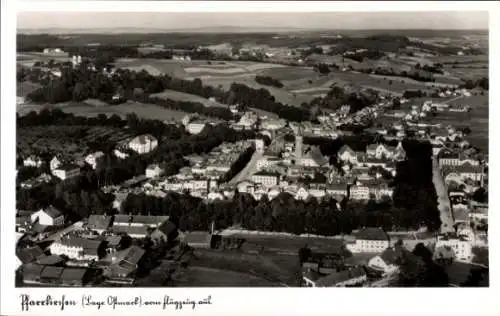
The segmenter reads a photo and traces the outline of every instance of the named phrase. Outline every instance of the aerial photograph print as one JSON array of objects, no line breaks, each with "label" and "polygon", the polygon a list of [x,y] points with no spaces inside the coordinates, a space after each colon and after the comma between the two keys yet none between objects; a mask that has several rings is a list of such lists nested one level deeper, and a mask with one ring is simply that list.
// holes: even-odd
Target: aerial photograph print
[{"label": "aerial photograph print", "polygon": [[488,207],[489,59],[488,11],[364,12],[25,12],[17,13],[16,48],[16,119],[15,242],[15,287],[489,287]]}]

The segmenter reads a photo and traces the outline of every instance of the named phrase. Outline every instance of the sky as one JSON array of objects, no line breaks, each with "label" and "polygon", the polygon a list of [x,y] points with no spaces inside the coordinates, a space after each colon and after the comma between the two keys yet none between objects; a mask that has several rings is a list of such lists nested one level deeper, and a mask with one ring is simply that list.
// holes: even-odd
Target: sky
[{"label": "sky", "polygon": [[226,26],[234,26],[248,28],[289,28],[316,29],[335,29],[339,30],[356,29],[488,29],[488,12],[468,12],[464,11],[448,12],[351,12],[289,13],[253,12],[238,13],[184,12],[171,13],[161,12],[22,12],[17,15],[17,29],[74,28],[78,29],[127,28],[149,28],[170,30],[192,28],[204,28]]}]

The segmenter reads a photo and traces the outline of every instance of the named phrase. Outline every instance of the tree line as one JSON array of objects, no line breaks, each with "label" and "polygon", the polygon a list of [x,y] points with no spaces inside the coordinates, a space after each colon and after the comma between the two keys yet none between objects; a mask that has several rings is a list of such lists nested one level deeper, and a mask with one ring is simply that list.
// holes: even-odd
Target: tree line
[{"label": "tree line", "polygon": [[255,81],[260,84],[274,87],[278,88],[282,88],[283,87],[283,83],[279,80],[276,79],[269,76],[262,76],[258,75],[255,77]]}]

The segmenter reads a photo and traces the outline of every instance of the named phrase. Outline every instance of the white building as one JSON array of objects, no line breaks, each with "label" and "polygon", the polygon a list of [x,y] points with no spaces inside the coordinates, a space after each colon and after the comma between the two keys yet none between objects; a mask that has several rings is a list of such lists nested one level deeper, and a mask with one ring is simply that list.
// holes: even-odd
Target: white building
[{"label": "white building", "polygon": [[58,168],[60,165],[61,167],[62,161],[56,156],[50,161],[49,166],[50,164],[50,169],[51,171]]},{"label": "white building", "polygon": [[29,156],[28,158],[24,159],[23,164],[26,167],[32,167],[39,168],[42,164],[43,163],[40,157],[36,156]]},{"label": "white building", "polygon": [[140,154],[143,154],[148,153],[154,150],[158,145],[158,140],[153,136],[149,134],[144,134],[146,135],[141,135],[136,137],[131,140],[128,144],[129,149],[130,149]]},{"label": "white building", "polygon": [[85,161],[88,164],[95,170],[100,159],[101,159],[104,157],[104,153],[102,151],[98,151],[98,152],[93,153],[86,156]]},{"label": "white building", "polygon": [[384,250],[381,254],[376,256],[369,260],[368,265],[369,267],[382,272],[385,274],[390,274],[395,272],[399,270],[399,262],[398,262],[402,255],[402,249],[399,247],[392,248],[392,247]]},{"label": "white building", "polygon": [[266,187],[273,187],[278,185],[279,183],[279,175],[274,173],[263,172],[259,172],[253,175],[252,175],[251,179],[254,183],[261,184]]},{"label": "white building", "polygon": [[450,247],[453,251],[457,260],[469,262],[473,259],[472,247],[472,243],[464,238],[460,236],[454,237],[439,236],[436,244],[436,248],[446,247]]},{"label": "white building", "polygon": [[72,164],[65,164],[52,171],[52,174],[62,180],[64,180],[72,178],[77,176],[80,175],[80,167],[76,165]]},{"label": "white building", "polygon": [[147,178],[155,178],[161,176],[163,173],[163,169],[157,164],[152,164],[147,167],[145,171],[145,174]]},{"label": "white building", "polygon": [[113,153],[114,153],[114,154],[117,158],[124,159],[128,157],[129,156],[128,154],[121,151],[117,149],[115,149]]},{"label": "white building", "polygon": [[103,241],[99,240],[94,240],[71,236],[66,235],[59,240],[51,244],[49,248],[51,254],[58,255],[64,255],[72,259],[78,260],[91,261],[91,260],[98,261],[100,257],[100,252],[103,248]]},{"label": "white building", "polygon": [[390,246],[390,241],[389,237],[382,229],[376,228],[365,228],[353,234],[355,238],[355,243],[351,243],[346,246],[351,252],[355,253],[359,253],[382,252]]},{"label": "white building", "polygon": [[32,214],[31,215],[31,223],[35,223],[37,220],[40,225],[47,226],[59,226],[64,224],[64,215],[52,205],[50,205],[50,206],[44,209],[42,209]]},{"label": "white building", "polygon": [[190,134],[198,134],[204,129],[207,124],[204,122],[194,122],[187,124],[186,129]]}]

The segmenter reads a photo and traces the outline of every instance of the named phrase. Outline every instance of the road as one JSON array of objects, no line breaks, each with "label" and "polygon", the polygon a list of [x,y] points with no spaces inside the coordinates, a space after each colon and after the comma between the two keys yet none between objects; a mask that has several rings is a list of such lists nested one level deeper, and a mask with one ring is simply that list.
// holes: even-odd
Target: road
[{"label": "road", "polygon": [[235,185],[240,182],[249,178],[256,170],[258,160],[262,158],[263,154],[263,152],[255,151],[249,162],[247,164],[235,177],[228,182],[228,184],[233,185]]},{"label": "road", "polygon": [[447,187],[441,173],[441,170],[435,158],[433,158],[433,181],[436,191],[438,198],[438,208],[440,212],[440,216],[442,224],[440,229],[441,233],[453,232],[454,231],[453,227],[454,223],[451,206],[451,204],[449,200]]},{"label": "road", "polygon": [[459,99],[464,98],[465,97],[461,95],[456,97],[443,102],[442,103],[446,104]]}]

